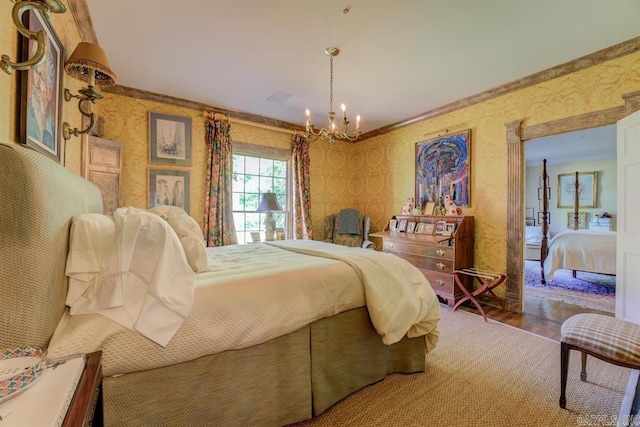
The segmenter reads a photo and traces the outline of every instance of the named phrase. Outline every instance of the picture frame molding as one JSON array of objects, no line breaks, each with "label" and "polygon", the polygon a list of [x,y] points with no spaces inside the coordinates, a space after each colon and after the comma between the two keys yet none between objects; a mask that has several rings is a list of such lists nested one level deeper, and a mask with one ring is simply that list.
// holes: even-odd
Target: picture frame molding
[{"label": "picture frame molding", "polygon": [[[64,141],[62,134],[63,77],[64,71],[65,49],[49,20],[44,18],[39,10],[31,9],[23,15],[25,27],[32,31],[36,32],[43,28],[46,37],[48,53],[43,63],[24,72],[18,73],[20,92],[20,143],[28,146],[64,165]],[[44,114],[45,128],[49,128],[52,138],[53,147],[49,147],[45,141],[39,140],[34,136],[32,126],[36,123],[34,102],[36,98],[34,88],[39,93],[43,85],[34,83],[34,77],[42,72],[42,67],[52,67],[53,77],[48,93],[51,98]],[[22,61],[28,60],[30,55],[30,47],[38,43],[34,40],[23,37],[20,46],[20,57]]]},{"label": "picture frame molding", "polygon": [[[185,210],[186,213],[189,213],[190,205],[190,172],[181,170],[169,169],[163,169],[149,168],[148,173],[148,207],[152,208],[166,203],[157,203],[158,197],[157,193],[158,177],[166,176],[169,177],[182,177],[183,186],[182,205],[178,204],[169,203],[169,205],[178,206]],[[175,202],[172,199],[171,202]]]},{"label": "picture frame molding", "polygon": [[[191,166],[192,131],[191,118],[192,117],[168,114],[159,112],[149,111],[149,162],[153,164],[163,164],[179,166]],[[171,144],[165,140],[172,135],[165,135],[174,127],[173,137],[175,142],[175,134],[180,139],[180,130],[184,127],[183,155],[176,153],[175,158],[171,153]],[[165,154],[158,148],[164,143],[159,139],[164,139]],[[177,140],[174,144],[180,144]]]}]

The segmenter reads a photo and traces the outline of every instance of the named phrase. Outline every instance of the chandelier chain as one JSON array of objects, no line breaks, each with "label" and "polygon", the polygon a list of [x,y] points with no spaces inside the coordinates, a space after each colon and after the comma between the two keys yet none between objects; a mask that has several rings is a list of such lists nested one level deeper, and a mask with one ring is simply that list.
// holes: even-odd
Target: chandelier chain
[{"label": "chandelier chain", "polygon": [[333,111],[333,56],[330,56],[330,94],[329,107],[329,111]]}]

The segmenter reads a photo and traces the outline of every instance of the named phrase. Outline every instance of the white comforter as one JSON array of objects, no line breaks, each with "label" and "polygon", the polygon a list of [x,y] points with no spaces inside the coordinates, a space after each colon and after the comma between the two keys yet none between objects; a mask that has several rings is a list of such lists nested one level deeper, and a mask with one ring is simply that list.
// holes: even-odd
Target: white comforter
[{"label": "white comforter", "polygon": [[[50,358],[73,353],[103,350],[105,375],[109,376],[170,365],[229,350],[250,347],[294,331],[313,322],[366,304],[374,325],[386,344],[395,342],[407,333],[411,336],[426,335],[427,350],[433,349],[439,334],[437,325],[440,315],[440,306],[429,284],[419,271],[405,261],[389,254],[361,249],[347,249],[333,244],[311,241],[292,241],[277,244],[290,250],[266,244],[236,245],[208,249],[210,271],[198,274],[192,311],[165,348],[102,316],[93,314],[74,316],[66,313],[53,336],[49,349]],[[321,256],[311,256],[299,252],[314,253]]]},{"label": "white comforter", "polygon": [[616,232],[585,230],[570,230],[556,235],[550,241],[548,254],[544,263],[545,278],[551,279],[557,269],[575,270],[607,274],[616,274]]}]

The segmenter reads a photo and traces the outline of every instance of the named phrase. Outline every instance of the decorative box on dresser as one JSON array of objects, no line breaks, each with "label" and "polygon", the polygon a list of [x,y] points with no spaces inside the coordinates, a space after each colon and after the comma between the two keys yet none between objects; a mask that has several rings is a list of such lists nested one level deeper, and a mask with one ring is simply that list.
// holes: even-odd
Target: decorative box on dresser
[{"label": "decorative box on dresser", "polygon": [[[406,260],[418,268],[428,280],[436,294],[451,307],[465,295],[455,284],[453,274],[454,270],[474,267],[474,217],[468,216],[397,215],[392,218],[399,224],[404,221],[409,222],[432,224],[435,231],[438,221],[445,221],[449,224],[455,223],[455,229],[451,235],[410,233],[405,231],[389,231],[388,224],[384,231],[370,234],[370,237],[377,237],[382,239],[382,250],[396,255]],[[464,286],[469,289],[473,288],[472,277],[462,277]]]}]

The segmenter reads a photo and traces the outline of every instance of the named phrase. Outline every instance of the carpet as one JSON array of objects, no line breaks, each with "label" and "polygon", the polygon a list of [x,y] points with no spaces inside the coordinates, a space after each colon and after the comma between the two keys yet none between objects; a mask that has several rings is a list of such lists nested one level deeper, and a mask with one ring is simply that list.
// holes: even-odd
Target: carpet
[{"label": "carpet", "polygon": [[577,272],[577,278],[573,279],[571,270],[557,270],[551,280],[547,280],[547,285],[541,283],[540,262],[527,260],[525,264],[525,294],[568,303],[611,313],[615,313],[615,286],[616,280],[615,276],[582,272]]},{"label": "carpet", "polygon": [[518,426],[559,426],[598,425],[617,419],[631,370],[611,365],[589,356],[587,365],[588,382],[580,382],[580,356],[576,351],[571,351],[567,395],[567,410],[560,409],[558,404],[560,383],[560,343],[494,321],[484,322],[479,315],[458,311],[452,312],[443,305],[440,342],[426,357],[426,372],[414,374],[394,374],[347,397],[314,419],[294,424],[298,427],[347,426]]}]

